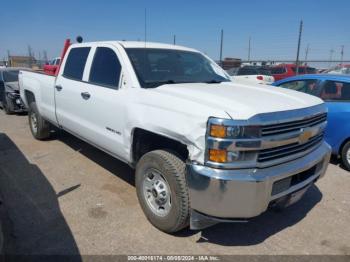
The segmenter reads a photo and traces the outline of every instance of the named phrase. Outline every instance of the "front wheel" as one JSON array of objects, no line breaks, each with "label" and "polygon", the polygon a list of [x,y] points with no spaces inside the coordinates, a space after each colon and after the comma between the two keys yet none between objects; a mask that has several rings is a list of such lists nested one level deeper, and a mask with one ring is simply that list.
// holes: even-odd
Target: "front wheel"
[{"label": "front wheel", "polygon": [[346,170],[350,171],[350,141],[348,141],[343,147],[341,153],[341,157],[342,163]]},{"label": "front wheel", "polygon": [[176,232],[188,226],[189,216],[189,199],[185,175],[185,163],[179,158],[173,154],[164,150],[156,150],[145,154],[139,161],[136,168],[136,189],[139,202],[148,220],[156,227],[164,232],[171,233]]},{"label": "front wheel", "polygon": [[8,115],[13,114],[13,113],[10,107],[9,103],[10,103],[7,98],[5,92],[2,98],[2,105],[4,112]]},{"label": "front wheel", "polygon": [[50,135],[50,127],[49,123],[45,120],[43,119],[38,110],[35,102],[31,102],[29,106],[28,116],[30,129],[32,134],[36,139],[41,140],[47,139]]}]

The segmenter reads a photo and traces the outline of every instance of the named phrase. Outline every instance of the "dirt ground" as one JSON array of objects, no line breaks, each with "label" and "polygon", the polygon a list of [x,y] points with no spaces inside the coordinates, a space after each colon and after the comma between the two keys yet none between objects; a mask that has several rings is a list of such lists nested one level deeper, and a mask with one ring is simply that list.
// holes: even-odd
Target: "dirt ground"
[{"label": "dirt ground", "polygon": [[0,110],[0,193],[2,201],[0,208],[7,211],[5,236],[7,252],[14,254],[75,254],[79,255],[126,254],[281,254],[350,254],[350,173],[342,169],[334,159],[329,166],[326,176],[308,191],[301,201],[283,212],[269,211],[245,224],[220,224],[201,231],[185,230],[175,235],[168,235],[154,228],[146,219],[137,201],[134,184],[134,171],[126,165],[63,131],[55,134],[53,139],[44,142],[33,140],[25,115],[6,115]]}]

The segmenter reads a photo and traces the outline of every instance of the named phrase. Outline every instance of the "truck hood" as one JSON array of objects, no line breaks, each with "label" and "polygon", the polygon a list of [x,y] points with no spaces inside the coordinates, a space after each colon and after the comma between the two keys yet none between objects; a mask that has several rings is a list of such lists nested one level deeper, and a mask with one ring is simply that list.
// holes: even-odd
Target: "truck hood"
[{"label": "truck hood", "polygon": [[151,91],[165,95],[164,99],[170,99],[167,97],[177,98],[183,102],[187,101],[189,103],[180,103],[184,106],[189,108],[183,108],[183,110],[194,110],[193,106],[200,105],[201,108],[205,107],[208,112],[201,112],[209,114],[208,116],[217,116],[212,114],[219,111],[228,113],[234,119],[240,119],[245,120],[257,114],[268,113],[291,110],[314,106],[323,103],[321,99],[304,93],[272,86],[262,85],[247,85],[228,82],[217,84],[196,83],[172,84],[163,85]]}]

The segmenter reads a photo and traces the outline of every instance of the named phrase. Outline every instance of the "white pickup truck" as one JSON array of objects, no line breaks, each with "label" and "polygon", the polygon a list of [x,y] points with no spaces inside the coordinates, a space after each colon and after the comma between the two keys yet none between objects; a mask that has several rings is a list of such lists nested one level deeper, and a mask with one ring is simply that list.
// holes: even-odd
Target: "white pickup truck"
[{"label": "white pickup truck", "polygon": [[274,205],[287,206],[299,200],[309,186],[325,174],[330,155],[330,147],[324,142],[323,134],[327,119],[326,109],[322,101],[315,97],[285,89],[233,84],[228,75],[214,62],[202,53],[192,49],[178,46],[154,43],[112,41],[108,42],[80,43],[72,44],[63,59],[57,77],[31,72],[21,72],[19,77],[21,98],[29,109],[29,123],[31,132],[36,139],[45,140],[50,134],[50,127],[55,126],[61,128],[82,139],[135,168],[136,191],[141,206],[148,220],[156,227],[166,232],[175,232],[189,225],[193,229],[200,229],[219,222],[242,222],[258,215]]}]

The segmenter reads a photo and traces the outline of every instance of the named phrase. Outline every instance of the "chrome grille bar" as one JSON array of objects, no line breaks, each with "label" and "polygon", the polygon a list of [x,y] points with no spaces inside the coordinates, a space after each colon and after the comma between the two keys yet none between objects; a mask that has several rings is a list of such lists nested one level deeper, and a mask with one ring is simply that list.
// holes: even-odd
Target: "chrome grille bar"
[{"label": "chrome grille bar", "polygon": [[303,144],[295,143],[283,146],[277,147],[274,148],[261,150],[258,155],[258,162],[264,162],[273,160],[281,158],[301,152],[302,152],[311,148],[322,142],[324,134],[322,133],[321,133],[313,137],[307,142]]},{"label": "chrome grille bar", "polygon": [[311,127],[319,124],[326,121],[327,119],[327,114],[323,113],[307,119],[299,120],[291,122],[275,124],[264,126],[262,126],[261,134],[264,138],[264,136],[269,136],[281,134],[296,131],[294,130],[299,130],[302,128]]}]

